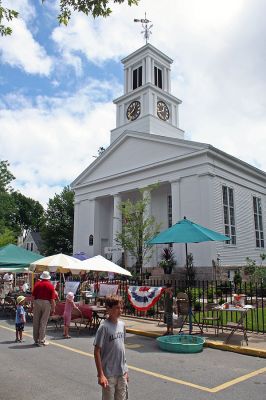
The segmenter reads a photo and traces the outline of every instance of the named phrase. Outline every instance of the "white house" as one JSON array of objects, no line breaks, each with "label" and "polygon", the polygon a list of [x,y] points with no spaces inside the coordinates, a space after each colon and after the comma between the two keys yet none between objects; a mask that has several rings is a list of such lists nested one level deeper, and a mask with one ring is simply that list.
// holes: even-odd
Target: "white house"
[{"label": "white house", "polygon": [[[184,139],[184,132],[179,127],[179,108],[181,101],[171,94],[171,59],[149,43],[122,60],[124,67],[124,94],[113,102],[116,104],[116,128],[111,131],[111,145],[71,183],[75,196],[74,252],[84,251],[90,256],[98,254],[104,255],[104,247],[115,245],[116,234],[121,228],[121,217],[117,207],[120,201],[137,198],[139,194],[138,189],[159,182],[159,187],[152,193],[149,213],[153,214],[163,230],[184,217],[231,237],[230,243],[212,242],[188,245],[188,251],[193,253],[195,266],[199,268],[211,267],[212,261],[219,257],[223,266],[243,266],[247,256],[259,261],[259,255],[265,251],[264,230],[266,226],[266,173],[208,144],[200,143]],[[184,245],[174,245],[177,261],[177,268],[185,263]],[[160,259],[161,246],[156,246],[150,265],[156,265]],[[126,254],[126,265],[131,265],[133,260]]]}]

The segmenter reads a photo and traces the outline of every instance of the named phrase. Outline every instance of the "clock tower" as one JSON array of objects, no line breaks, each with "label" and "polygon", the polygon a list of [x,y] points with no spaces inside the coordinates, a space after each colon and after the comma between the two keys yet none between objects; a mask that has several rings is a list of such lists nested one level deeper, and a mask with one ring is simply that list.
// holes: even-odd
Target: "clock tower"
[{"label": "clock tower", "polygon": [[184,132],[179,127],[179,123],[178,108],[182,101],[171,94],[171,64],[174,61],[149,43],[148,43],[122,60],[124,67],[124,94],[113,101],[116,106],[116,128],[111,131],[111,142],[117,139],[124,131],[129,130],[182,139],[184,138]]}]

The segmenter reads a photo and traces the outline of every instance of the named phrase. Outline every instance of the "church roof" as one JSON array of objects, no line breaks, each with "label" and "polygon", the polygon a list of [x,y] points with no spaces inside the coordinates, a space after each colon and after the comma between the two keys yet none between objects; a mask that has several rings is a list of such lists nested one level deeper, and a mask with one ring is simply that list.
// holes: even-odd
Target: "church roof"
[{"label": "church roof", "polygon": [[[197,156],[204,153],[208,153],[213,157],[218,158],[225,163],[230,164],[236,168],[240,168],[246,173],[250,173],[266,180],[266,173],[253,166],[216,148],[209,144],[187,140],[131,131],[126,131],[120,136],[93,162],[70,184],[73,190],[90,182],[95,182],[99,179],[106,179],[118,175],[131,173],[133,171],[149,169],[159,165],[161,166],[193,157]],[[142,154],[139,154],[138,149],[143,150],[146,155],[143,160]],[[123,157],[123,153],[129,154],[130,156]],[[134,145],[136,150],[134,154],[133,150]],[[114,169],[114,163],[116,164]]]}]

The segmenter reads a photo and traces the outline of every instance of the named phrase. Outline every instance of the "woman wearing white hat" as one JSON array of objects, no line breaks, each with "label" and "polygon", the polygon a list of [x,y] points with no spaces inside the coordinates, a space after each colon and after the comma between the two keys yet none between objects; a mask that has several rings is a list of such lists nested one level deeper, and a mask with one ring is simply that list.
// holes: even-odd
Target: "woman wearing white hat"
[{"label": "woman wearing white hat", "polygon": [[32,295],[34,300],[33,303],[33,336],[35,345],[40,346],[49,344],[45,340],[46,328],[50,313],[53,313],[55,309],[55,303],[56,295],[54,287],[50,281],[51,277],[49,271],[44,271],[40,277],[41,280],[36,283],[33,290]]}]

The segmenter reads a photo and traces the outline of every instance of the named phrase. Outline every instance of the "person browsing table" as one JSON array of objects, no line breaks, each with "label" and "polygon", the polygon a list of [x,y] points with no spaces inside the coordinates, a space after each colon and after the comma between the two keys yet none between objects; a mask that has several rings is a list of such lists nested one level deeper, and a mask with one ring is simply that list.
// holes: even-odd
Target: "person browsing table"
[{"label": "person browsing table", "polygon": [[33,301],[33,337],[35,345],[40,346],[49,344],[45,340],[46,328],[50,313],[54,313],[55,307],[55,303],[56,295],[54,287],[50,281],[51,277],[49,271],[45,271],[40,275],[40,280],[35,285],[32,293]]}]

